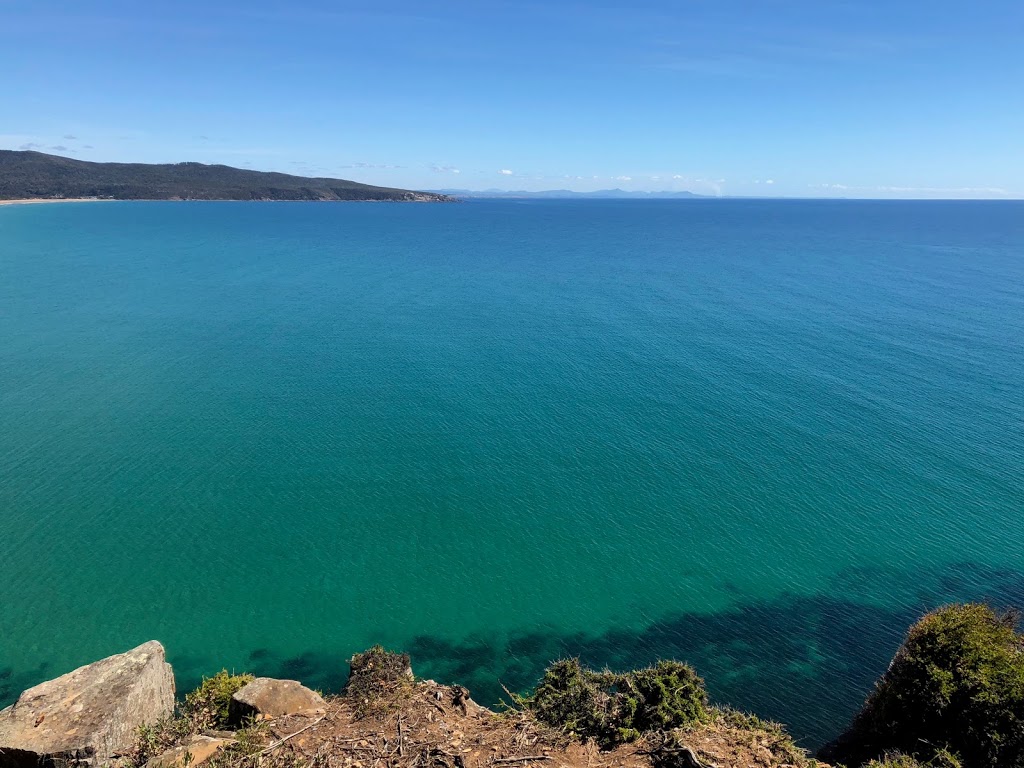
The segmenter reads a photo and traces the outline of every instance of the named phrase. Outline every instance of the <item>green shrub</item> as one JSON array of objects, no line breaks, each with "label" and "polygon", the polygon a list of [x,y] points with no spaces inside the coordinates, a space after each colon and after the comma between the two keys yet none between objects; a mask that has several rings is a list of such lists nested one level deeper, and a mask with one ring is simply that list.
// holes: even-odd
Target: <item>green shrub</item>
[{"label": "green shrub", "polygon": [[533,696],[523,700],[524,704],[543,722],[566,731],[603,741],[610,732],[611,697],[607,690],[612,684],[612,676],[608,673],[596,673],[583,668],[578,659],[566,659],[554,663],[548,667]]},{"label": "green shrub", "polygon": [[707,698],[703,683],[690,666],[674,661],[662,661],[652,667],[620,674],[609,672],[597,672],[583,668],[578,659],[557,661],[549,667],[533,695],[522,701],[542,722],[586,738],[593,738],[604,747],[634,740],[643,733],[674,728],[701,720],[706,716]]},{"label": "green shrub", "polygon": [[231,675],[225,669],[210,678],[205,678],[199,688],[187,695],[181,709],[183,715],[194,724],[196,730],[207,728],[223,728],[229,725],[229,707],[232,695],[254,679],[250,674]]},{"label": "green shrub", "polygon": [[986,605],[951,605],[927,615],[911,628],[909,634],[847,733],[822,753],[825,758],[855,766],[889,751],[910,755],[932,766],[935,760],[950,760],[955,753],[967,768],[1024,768],[1024,638],[1015,631],[1016,615],[998,615]]},{"label": "green shrub", "polygon": [[632,728],[641,732],[665,730],[702,719],[706,710],[707,698],[703,682],[691,667],[676,661],[659,661],[655,666],[627,673],[618,685],[625,695]]}]

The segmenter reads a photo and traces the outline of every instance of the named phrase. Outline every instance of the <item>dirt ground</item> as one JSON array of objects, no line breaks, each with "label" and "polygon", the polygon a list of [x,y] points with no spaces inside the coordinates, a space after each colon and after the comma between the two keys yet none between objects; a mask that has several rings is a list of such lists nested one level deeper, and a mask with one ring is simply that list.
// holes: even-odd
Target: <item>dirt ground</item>
[{"label": "dirt ground", "polygon": [[783,740],[770,730],[732,727],[722,719],[674,733],[669,746],[664,735],[650,736],[607,752],[540,724],[526,712],[495,713],[472,702],[463,688],[426,681],[411,686],[398,697],[371,702],[342,697],[329,699],[325,714],[287,717],[261,723],[258,729],[260,751],[245,759],[262,766],[308,766],[318,768],[698,768],[702,766],[768,768],[815,765],[785,747]]}]

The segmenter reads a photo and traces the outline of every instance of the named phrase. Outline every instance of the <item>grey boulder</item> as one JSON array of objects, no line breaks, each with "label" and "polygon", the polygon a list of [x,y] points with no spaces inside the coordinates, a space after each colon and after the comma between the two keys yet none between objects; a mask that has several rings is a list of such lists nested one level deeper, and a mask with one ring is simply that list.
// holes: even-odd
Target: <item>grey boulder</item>
[{"label": "grey boulder", "polygon": [[166,663],[164,648],[158,641],[151,641],[127,652],[98,661],[24,691],[15,704],[0,712],[0,768],[21,768],[25,766],[79,764],[103,766],[134,746],[139,725],[155,722],[172,714],[174,703],[174,682],[171,667]]}]

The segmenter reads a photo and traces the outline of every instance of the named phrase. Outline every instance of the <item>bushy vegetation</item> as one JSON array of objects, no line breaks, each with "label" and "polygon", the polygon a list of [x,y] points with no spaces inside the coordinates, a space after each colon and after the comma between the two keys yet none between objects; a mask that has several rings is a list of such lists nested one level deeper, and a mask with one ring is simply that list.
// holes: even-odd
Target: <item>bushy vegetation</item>
[{"label": "bushy vegetation", "polygon": [[519,700],[543,722],[584,738],[592,738],[604,747],[634,740],[645,732],[671,729],[698,721],[707,716],[707,697],[703,682],[689,665],[673,661],[662,661],[651,667],[624,673],[597,672],[584,668],[577,659],[566,659],[550,665],[532,697]]},{"label": "bushy vegetation", "polygon": [[183,716],[192,723],[194,732],[209,728],[226,728],[229,724],[229,709],[232,695],[254,679],[250,674],[234,675],[222,670],[212,677],[204,679],[196,690],[186,695],[181,711]]},{"label": "bushy vegetation", "polygon": [[355,655],[349,660],[350,674],[343,693],[352,700],[360,717],[372,714],[382,715],[393,710],[410,696],[414,679],[409,654],[390,652],[378,644],[366,651]]},{"label": "bushy vegetation", "polygon": [[822,753],[824,758],[854,766],[889,752],[899,752],[935,766],[942,759],[951,767],[962,763],[965,768],[1024,768],[1024,638],[1016,632],[1016,615],[998,614],[985,605],[952,605],[926,615],[914,626],[848,732]]},{"label": "bushy vegetation", "polygon": [[[197,689],[187,694],[176,715],[151,724],[144,724],[138,728],[138,739],[134,748],[126,757],[126,766],[140,766],[191,736],[208,729],[230,728],[228,711],[232,695],[254,679],[252,675],[246,674],[233,675],[223,670],[212,677],[204,679]],[[240,740],[244,741],[248,731],[244,729],[238,731]]]}]

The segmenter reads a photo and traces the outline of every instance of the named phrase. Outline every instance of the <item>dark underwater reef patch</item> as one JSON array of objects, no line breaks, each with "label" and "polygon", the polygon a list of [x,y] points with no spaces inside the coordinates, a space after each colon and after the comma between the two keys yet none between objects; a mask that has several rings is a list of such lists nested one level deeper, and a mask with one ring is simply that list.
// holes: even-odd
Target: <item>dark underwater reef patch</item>
[{"label": "dark underwater reef patch", "polygon": [[[519,693],[533,689],[552,660],[578,656],[584,664],[597,669],[629,670],[648,665],[660,659],[686,660],[705,679],[713,702],[732,706],[785,723],[804,748],[813,749],[836,737],[850,721],[893,656],[909,626],[928,610],[953,601],[984,600],[998,607],[1024,606],[1024,572],[965,563],[940,569],[916,570],[857,568],[838,573],[824,594],[809,596],[784,595],[772,600],[746,600],[718,613],[679,613],[638,630],[619,628],[596,634],[537,629],[508,633],[479,634],[461,638],[419,635],[405,645],[417,676],[466,686],[478,702],[493,706],[508,698],[503,688]],[[252,652],[246,668],[258,675],[293,678],[325,691],[339,691],[347,677],[349,648],[337,652],[311,651],[284,658],[265,648]],[[187,689],[218,664],[212,660],[204,666],[192,662],[187,670],[177,666],[180,687]]]},{"label": "dark underwater reef patch", "polygon": [[[897,649],[909,626],[927,611],[954,601],[987,601],[997,607],[1024,606],[1024,572],[965,563],[939,569],[917,570],[857,568],[838,573],[824,593],[811,596],[784,595],[772,600],[739,600],[727,610],[714,613],[682,613],[668,616],[642,629],[619,628],[600,633],[567,632],[552,628],[464,637],[416,636],[401,649],[409,653],[417,676],[467,686],[476,700],[492,706],[507,698],[502,686],[517,693],[532,690],[554,659],[578,656],[586,666],[622,671],[639,668],[667,658],[688,661],[705,680],[713,703],[733,706],[785,723],[803,748],[814,749],[836,737],[850,722]],[[348,674],[347,659],[360,648],[316,649],[285,657],[268,648],[255,649],[238,668],[263,676],[297,679],[309,686],[331,692],[341,691]],[[179,690],[190,690],[224,666],[224,659],[171,654]],[[23,673],[0,666],[0,707],[12,703],[20,691],[53,675],[45,665]]]}]

